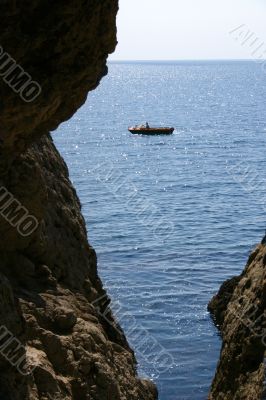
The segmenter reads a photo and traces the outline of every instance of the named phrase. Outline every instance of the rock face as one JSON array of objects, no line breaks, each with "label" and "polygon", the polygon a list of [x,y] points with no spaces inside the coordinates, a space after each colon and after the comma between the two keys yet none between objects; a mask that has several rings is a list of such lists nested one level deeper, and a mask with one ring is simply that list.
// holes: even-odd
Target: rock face
[{"label": "rock face", "polygon": [[266,320],[265,316],[266,294],[266,247],[264,241],[251,253],[246,267],[241,276],[228,281],[223,284],[219,292],[212,300],[209,305],[209,309],[213,315],[220,328],[223,341],[220,359],[214,380],[212,384],[209,400],[260,400],[265,398],[264,387],[264,382],[265,370],[264,363],[266,339]]},{"label": "rock face", "polygon": [[[56,1],[34,0],[25,2],[21,0],[7,0],[1,2],[0,9],[2,20],[0,30],[0,74],[2,78],[0,87],[1,105],[1,136],[4,141],[4,147],[5,151],[15,147],[17,152],[21,152],[34,138],[55,129],[61,122],[69,118],[85,101],[88,91],[94,89],[98,84],[102,76],[107,73],[106,64],[106,59],[109,53],[113,51],[116,45],[116,28],[115,23],[118,6],[116,0],[76,0]],[[19,82],[15,85],[17,93],[11,90],[12,83],[8,70],[12,64],[4,53],[8,54],[41,88],[41,93],[34,101],[26,102],[22,100]],[[15,80],[13,76],[13,87]]]},{"label": "rock face", "polygon": [[[69,180],[67,167],[53,144],[49,131],[54,129],[63,121],[69,118],[85,100],[88,92],[97,86],[101,78],[106,72],[106,57],[116,46],[116,33],[115,20],[117,9],[117,0],[30,1],[10,1],[1,2],[0,53],[1,136],[0,147],[0,322],[0,400],[140,400],[153,400],[157,398],[157,390],[151,382],[139,379],[136,372],[136,360],[119,325],[114,319],[108,305],[110,301],[107,297],[97,273],[97,260],[95,252],[88,243],[86,230],[79,201]],[[18,64],[40,85],[41,91],[33,101],[25,102],[19,81],[15,85],[8,78],[5,62],[9,54],[14,69]]]}]

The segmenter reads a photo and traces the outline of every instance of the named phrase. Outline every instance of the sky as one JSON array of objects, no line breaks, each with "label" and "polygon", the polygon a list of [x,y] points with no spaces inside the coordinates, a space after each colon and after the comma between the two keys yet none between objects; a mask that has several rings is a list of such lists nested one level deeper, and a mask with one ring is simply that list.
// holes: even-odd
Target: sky
[{"label": "sky", "polygon": [[[117,22],[119,43],[114,54],[110,56],[110,60],[164,60],[239,59],[266,58],[266,0],[120,0],[120,8]],[[256,54],[252,54],[260,44],[263,44]],[[243,40],[249,37],[251,35],[244,45]],[[255,44],[251,45],[256,38]]]}]

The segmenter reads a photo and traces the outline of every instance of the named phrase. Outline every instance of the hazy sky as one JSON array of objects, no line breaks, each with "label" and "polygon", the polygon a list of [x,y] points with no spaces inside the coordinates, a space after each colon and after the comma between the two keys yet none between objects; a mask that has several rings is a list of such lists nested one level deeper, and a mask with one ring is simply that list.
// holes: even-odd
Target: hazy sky
[{"label": "hazy sky", "polygon": [[242,37],[243,42],[245,33],[254,32],[254,39],[258,38],[257,44],[265,43],[257,53],[258,57],[265,51],[264,58],[266,58],[266,0],[120,0],[120,9],[118,17],[118,37],[119,43],[115,53],[109,58],[118,60],[163,59],[209,59],[238,58],[245,59],[255,57],[250,54],[257,48],[254,44],[250,49],[248,44],[241,46],[240,40],[236,42],[234,38],[239,31],[230,35],[229,32],[243,24],[244,25]]}]

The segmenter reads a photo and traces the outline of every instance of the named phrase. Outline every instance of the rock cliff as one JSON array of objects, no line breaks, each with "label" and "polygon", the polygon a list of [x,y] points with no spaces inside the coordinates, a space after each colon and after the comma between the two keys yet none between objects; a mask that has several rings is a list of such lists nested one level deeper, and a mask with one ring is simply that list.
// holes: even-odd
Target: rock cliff
[{"label": "rock cliff", "polygon": [[266,398],[264,389],[265,373],[265,367],[264,363],[266,339],[266,320],[265,316],[266,294],[266,252],[265,239],[251,254],[245,269],[241,275],[225,282],[218,293],[212,300],[209,305],[209,309],[220,329],[223,341],[220,358],[215,377],[212,384],[209,400],[260,400]]},{"label": "rock cliff", "polygon": [[95,252],[89,244],[79,201],[69,179],[67,167],[55,147],[49,132],[71,116],[84,103],[88,92],[96,87],[103,76],[107,73],[106,59],[116,46],[116,28],[115,21],[118,8],[117,0],[11,1],[1,1],[0,52],[0,93],[1,97],[0,114],[1,119],[0,142],[0,379],[0,400],[105,400],[153,400],[157,398],[157,390],[151,382],[138,378],[136,371],[136,360],[119,325],[114,319],[108,305],[110,301],[107,297],[97,273],[97,260]]}]

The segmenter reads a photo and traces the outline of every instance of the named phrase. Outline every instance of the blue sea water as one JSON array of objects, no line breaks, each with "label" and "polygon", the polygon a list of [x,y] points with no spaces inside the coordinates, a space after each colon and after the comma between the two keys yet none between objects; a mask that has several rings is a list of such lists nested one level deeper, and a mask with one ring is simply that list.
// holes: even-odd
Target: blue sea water
[{"label": "blue sea water", "polygon": [[[205,400],[215,371],[221,344],[219,335],[207,311],[207,304],[224,280],[241,272],[253,247],[264,236],[266,199],[265,162],[266,132],[266,74],[257,62],[215,62],[141,63],[110,63],[108,76],[103,79],[98,89],[89,94],[87,102],[71,120],[61,125],[53,137],[69,168],[71,179],[81,200],[90,242],[96,249],[99,261],[99,273],[114,302],[113,307],[137,354],[140,375],[152,378],[158,386],[161,400]],[[157,136],[153,137],[133,135],[127,131],[127,126],[147,121],[152,125],[173,126],[177,129],[172,136]]]}]

